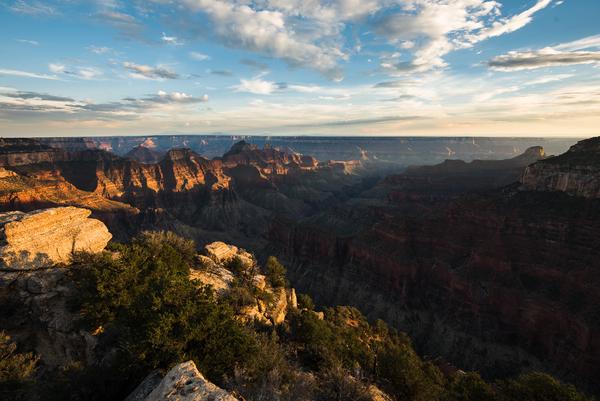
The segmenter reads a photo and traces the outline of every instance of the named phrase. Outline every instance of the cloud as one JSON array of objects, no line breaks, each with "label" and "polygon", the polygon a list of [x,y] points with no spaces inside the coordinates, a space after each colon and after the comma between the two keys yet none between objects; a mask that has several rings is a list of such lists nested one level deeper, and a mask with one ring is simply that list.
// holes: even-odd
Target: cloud
[{"label": "cloud", "polygon": [[22,39],[16,39],[17,42],[28,44],[34,46],[39,46],[39,42],[34,40]]},{"label": "cloud", "polygon": [[400,80],[396,80],[398,81],[387,81],[378,83],[373,86],[375,88],[400,88],[412,85],[415,83],[411,81]]},{"label": "cloud", "polygon": [[259,77],[251,79],[241,79],[240,84],[233,87],[236,92],[244,92],[262,95],[269,95],[278,89],[278,85],[274,82],[264,80]]},{"label": "cloud", "polygon": [[63,73],[65,69],[65,66],[61,64],[55,63],[50,63],[48,66],[51,72],[56,73]]},{"label": "cloud", "polygon": [[232,76],[234,75],[232,71],[228,70],[209,70],[209,73],[214,75],[225,76],[227,77]]},{"label": "cloud", "polygon": [[22,118],[26,120],[47,118],[63,120],[84,119],[90,119],[108,121],[128,120],[141,119],[148,114],[152,114],[156,112],[168,115],[180,113],[183,108],[194,107],[194,105],[207,102],[209,97],[205,95],[196,97],[182,92],[171,92],[159,91],[155,94],[139,98],[130,97],[117,101],[102,103],[96,103],[89,101],[79,101],[72,98],[42,93],[22,91],[10,91],[8,92],[0,92],[0,115],[13,120]]},{"label": "cloud", "polygon": [[179,46],[183,45],[183,41],[182,43],[177,37],[173,36],[168,36],[164,33],[166,32],[162,32],[161,41],[166,44],[177,46]]},{"label": "cloud", "polygon": [[488,67],[494,70],[501,71],[510,71],[527,70],[550,67],[556,67],[583,64],[600,64],[600,35],[595,35],[582,38],[577,40],[535,50],[530,49],[519,51],[511,51],[505,54],[494,57],[487,62]]},{"label": "cloud", "polygon": [[192,51],[188,53],[190,57],[191,58],[198,61],[206,61],[211,59],[212,58],[208,55],[196,51]]},{"label": "cloud", "polygon": [[107,53],[112,50],[108,47],[102,46],[96,46],[92,45],[88,47],[88,50],[96,54],[103,54]]},{"label": "cloud", "polygon": [[387,116],[368,118],[341,120],[330,121],[317,123],[310,123],[289,125],[289,127],[301,128],[306,127],[318,127],[349,126],[370,125],[394,122],[402,122],[423,120],[424,116],[414,115],[409,115],[407,116]]},{"label": "cloud", "polygon": [[186,104],[208,102],[208,95],[205,94],[200,97],[195,97],[182,92],[174,92],[168,93],[161,90],[156,95],[144,98],[143,100],[158,103],[177,103]]},{"label": "cloud", "polygon": [[102,23],[108,23],[120,31],[123,36],[132,38],[141,39],[141,34],[143,30],[142,24],[138,22],[136,18],[131,15],[117,11],[115,11],[113,7],[105,7],[105,10],[101,11],[93,16]]},{"label": "cloud", "polygon": [[[347,57],[336,44],[324,40],[319,36],[313,36],[314,32],[302,35],[298,33],[288,22],[288,17],[300,17],[306,7],[294,9],[285,7],[285,2],[273,1],[266,1],[261,6],[250,3],[244,5],[222,0],[183,0],[182,3],[194,11],[203,13],[211,20],[215,34],[221,42],[228,46],[239,48],[264,54],[282,59],[292,65],[301,66],[309,66],[334,79],[341,79],[341,72],[337,64],[338,60]],[[294,0],[292,6],[299,5],[302,3]]]},{"label": "cloud", "polygon": [[257,69],[261,71],[266,71],[270,68],[269,67],[268,65],[255,60],[249,59],[243,59],[239,61],[241,64]]},{"label": "cloud", "polygon": [[63,74],[76,77],[80,79],[88,80],[92,80],[97,78],[103,75],[102,71],[94,67],[81,67],[83,66],[68,67],[62,64],[58,63],[50,63],[48,66],[50,71],[56,74]]},{"label": "cloud", "polygon": [[534,14],[548,6],[553,0],[538,0],[535,5],[520,13],[508,18],[501,17],[501,4],[494,0],[420,0],[406,2],[405,8],[398,12],[386,14],[375,22],[373,27],[376,33],[385,37],[400,49],[413,51],[409,60],[405,59],[394,63],[384,63],[381,68],[391,73],[422,72],[437,68],[444,68],[447,64],[443,57],[456,49],[472,47],[476,43],[494,37],[516,31],[531,22]]},{"label": "cloud", "polygon": [[567,51],[572,51],[586,49],[600,48],[600,35],[591,36],[587,37],[577,40],[561,44],[554,47],[556,50]]},{"label": "cloud", "polygon": [[537,0],[537,2],[530,8],[512,17],[503,19],[493,22],[491,26],[482,30],[477,34],[468,37],[469,41],[475,43],[490,38],[499,36],[519,30],[531,22],[534,14],[549,6],[553,0]]},{"label": "cloud", "polygon": [[132,72],[128,75],[132,78],[139,79],[179,79],[179,74],[165,67],[159,66],[153,67],[151,66],[135,64],[130,62],[123,63],[123,67]]},{"label": "cloud", "polygon": [[13,92],[8,92],[0,93],[0,95],[7,97],[18,99],[36,99],[48,101],[61,102],[74,102],[75,100],[71,98],[67,97],[57,96],[48,94],[44,94],[35,92],[23,91],[17,91]]},{"label": "cloud", "polygon": [[495,57],[488,61],[487,64],[491,69],[498,71],[512,71],[536,69],[541,68],[566,66],[578,64],[591,64],[600,63],[600,51],[583,51],[563,52],[550,48],[546,48],[535,51],[523,51],[525,52],[511,51],[506,54]]},{"label": "cloud", "polygon": [[50,80],[59,80],[59,78],[58,77],[49,75],[29,72],[25,71],[8,69],[4,69],[0,68],[0,76],[2,75],[6,75],[22,77],[31,78]]},{"label": "cloud", "polygon": [[18,13],[30,15],[54,15],[58,14],[55,8],[38,1],[32,1],[18,0],[13,2],[13,4],[8,7],[11,11]]}]

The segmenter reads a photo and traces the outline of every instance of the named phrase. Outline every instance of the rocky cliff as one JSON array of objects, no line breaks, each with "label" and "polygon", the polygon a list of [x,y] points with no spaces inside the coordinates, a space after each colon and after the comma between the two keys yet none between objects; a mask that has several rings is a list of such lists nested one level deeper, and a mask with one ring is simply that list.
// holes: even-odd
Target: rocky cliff
[{"label": "rocky cliff", "polygon": [[[442,357],[463,369],[478,369],[489,377],[499,377],[533,369],[546,369],[592,388],[600,379],[595,368],[600,362],[600,327],[597,322],[597,307],[600,301],[595,289],[600,283],[598,274],[600,217],[597,200],[570,197],[562,193],[518,191],[519,183],[495,189],[489,184],[474,192],[467,184],[457,189],[455,180],[432,180],[429,172],[420,176],[412,173],[387,178],[374,188],[328,211],[300,221],[278,220],[271,227],[271,239],[288,259],[292,284],[301,291],[312,294],[322,304],[351,303],[373,318],[380,318],[411,334],[422,354]],[[552,158],[534,165],[551,163]],[[505,175],[501,168],[496,174]]]},{"label": "rocky cliff", "polygon": [[571,195],[589,198],[600,198],[600,138],[593,138],[581,141],[574,145],[564,154],[541,161],[528,167],[521,178],[521,190],[546,191],[555,191],[564,192]]},{"label": "rocky cliff", "polygon": [[78,317],[67,307],[77,290],[64,265],[70,263],[71,251],[101,252],[111,237],[105,225],[97,220],[89,218],[90,210],[72,207],[41,210],[29,213],[9,212],[0,215],[3,245],[1,249],[3,265],[0,271],[0,326],[5,330],[25,348],[34,350],[45,366],[63,366],[74,361],[91,361],[96,341],[90,333],[79,330],[75,322]]},{"label": "rocky cliff", "polygon": [[[34,140],[14,141],[6,140],[0,150],[0,164],[10,176],[0,177],[0,210],[13,210],[17,207],[29,210],[39,207],[69,204],[90,207],[95,215],[108,225],[116,236],[123,239],[139,230],[160,228],[177,231],[204,243],[215,239],[214,231],[222,232],[218,238],[254,245],[264,236],[273,215],[280,214],[295,216],[309,215],[344,198],[346,190],[359,183],[364,172],[361,162],[319,162],[314,158],[289,151],[283,151],[267,146],[261,149],[242,141],[236,144],[222,157],[207,159],[186,148],[172,148],[156,163],[142,163],[136,160],[120,157],[99,149],[91,149],[78,142],[67,150],[61,148],[51,148]],[[27,155],[17,157],[16,150]]]},{"label": "rocky cliff", "polygon": [[17,211],[0,213],[0,260],[3,268],[18,269],[31,269],[51,266],[61,263],[69,263],[73,252],[82,251],[95,253],[104,249],[112,236],[106,227],[100,220],[88,218],[92,212],[86,209],[71,207],[62,207],[35,211],[27,213]]}]

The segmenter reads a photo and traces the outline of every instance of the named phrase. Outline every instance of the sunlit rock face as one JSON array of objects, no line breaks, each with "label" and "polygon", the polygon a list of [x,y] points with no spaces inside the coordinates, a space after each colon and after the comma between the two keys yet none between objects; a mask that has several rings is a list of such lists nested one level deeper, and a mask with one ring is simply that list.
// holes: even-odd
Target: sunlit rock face
[{"label": "sunlit rock face", "polygon": [[[244,250],[232,245],[221,242],[213,242],[205,246],[202,254],[197,255],[197,265],[190,272],[190,279],[198,281],[201,285],[211,286],[217,297],[227,297],[234,289],[236,280],[244,279],[250,280],[250,284],[256,291],[267,296],[264,297],[253,297],[253,301],[242,306],[238,311],[238,318],[243,321],[252,321],[256,320],[268,325],[278,325],[284,322],[288,312],[298,307],[296,293],[293,288],[273,287],[259,269],[253,256]],[[242,271],[232,271],[229,264],[236,258],[241,265],[236,267]]]},{"label": "sunlit rock face", "polygon": [[16,211],[0,214],[0,240],[2,244],[0,248],[0,257],[2,261],[2,266],[14,269],[26,269],[46,267],[62,263],[68,263],[73,252],[82,251],[96,253],[103,250],[112,236],[105,225],[101,221],[89,218],[91,212],[86,209],[70,207],[39,210],[27,213]]},{"label": "sunlit rock face", "polygon": [[164,377],[161,381],[157,383],[156,374],[152,374],[148,377],[124,401],[235,401],[239,400],[206,379],[198,370],[193,361],[187,361],[174,366]]},{"label": "sunlit rock face", "polygon": [[600,198],[600,138],[593,138],[578,142],[564,154],[541,161],[528,167],[521,178],[521,189],[535,191],[554,191],[566,193],[570,195],[588,198]]},{"label": "sunlit rock face", "polygon": [[0,317],[0,326],[25,347],[34,350],[45,366],[61,366],[76,361],[90,362],[94,357],[96,338],[89,333],[77,327],[77,313],[68,305],[78,291],[69,273],[72,252],[81,251],[96,253],[103,251],[112,236],[102,221],[89,218],[91,212],[87,209],[72,207],[61,207],[38,210],[27,213],[15,211],[0,214],[0,255],[2,262],[0,270],[0,305],[10,305]]}]

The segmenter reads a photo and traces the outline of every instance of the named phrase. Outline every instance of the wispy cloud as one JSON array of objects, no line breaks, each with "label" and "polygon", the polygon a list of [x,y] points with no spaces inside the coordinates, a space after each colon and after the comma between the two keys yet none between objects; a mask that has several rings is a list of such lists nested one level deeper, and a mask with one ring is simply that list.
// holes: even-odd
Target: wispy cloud
[{"label": "wispy cloud", "polygon": [[217,75],[222,76],[229,77],[234,75],[232,71],[228,70],[209,70],[208,72],[213,75]]},{"label": "wispy cloud", "polygon": [[53,7],[43,3],[39,1],[33,1],[17,0],[7,7],[14,12],[23,14],[32,15],[54,15],[58,14],[57,10]]},{"label": "wispy cloud", "polygon": [[166,67],[162,66],[154,66],[142,65],[129,62],[122,63],[124,68],[130,71],[129,77],[137,79],[179,79],[179,74],[172,70]]},{"label": "wispy cloud", "polygon": [[34,46],[39,46],[39,42],[34,40],[24,39],[16,39],[16,41],[21,43],[28,44]]},{"label": "wispy cloud", "polygon": [[111,48],[104,46],[96,46],[92,45],[87,48],[90,52],[97,54],[105,54],[111,51]]},{"label": "wispy cloud", "polygon": [[27,91],[15,91],[13,92],[6,92],[0,93],[0,95],[7,97],[26,100],[27,99],[36,99],[48,101],[63,102],[72,102],[76,101],[72,98],[40,93]]},{"label": "wispy cloud", "polygon": [[31,78],[50,80],[59,80],[58,76],[36,73],[26,71],[9,69],[4,69],[0,68],[0,75],[7,75],[20,77]]},{"label": "wispy cloud", "polygon": [[600,50],[595,50],[600,48],[600,35],[586,37],[578,40],[536,50],[511,51],[505,54],[494,57],[486,63],[492,69],[500,71],[513,71],[574,65],[579,64],[596,64],[600,63]]},{"label": "wispy cloud", "polygon": [[162,42],[166,44],[177,46],[179,46],[183,45],[183,42],[175,36],[169,36],[164,33],[166,32],[162,32],[161,39]]},{"label": "wispy cloud", "polygon": [[262,71],[267,71],[270,67],[266,64],[255,60],[249,59],[243,59],[239,61],[242,64],[256,69]]},{"label": "wispy cloud", "polygon": [[48,67],[50,71],[56,74],[63,74],[78,78],[80,79],[89,80],[95,79],[100,77],[103,75],[103,71],[95,67],[79,66],[72,66],[70,67],[60,63],[50,63]]},{"label": "wispy cloud", "polygon": [[488,62],[488,66],[493,69],[499,71],[513,71],[549,67],[566,66],[578,64],[589,64],[600,63],[600,52],[559,52],[543,49],[538,51],[524,52],[509,52],[508,54],[495,57]]},{"label": "wispy cloud", "polygon": [[208,55],[200,52],[194,51],[192,51],[188,53],[190,57],[191,58],[197,61],[206,61],[211,59],[212,58]]}]

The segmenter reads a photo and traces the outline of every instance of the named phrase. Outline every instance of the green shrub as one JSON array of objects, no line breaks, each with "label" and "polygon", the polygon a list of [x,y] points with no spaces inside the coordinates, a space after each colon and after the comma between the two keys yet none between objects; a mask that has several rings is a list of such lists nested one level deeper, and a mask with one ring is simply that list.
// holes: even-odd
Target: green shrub
[{"label": "green shrub", "polygon": [[315,305],[312,299],[309,295],[305,294],[299,294],[297,297],[298,307],[302,309],[313,310],[314,310],[315,306]]},{"label": "green shrub", "polygon": [[279,262],[277,258],[273,256],[269,256],[265,264],[266,276],[270,284],[274,287],[285,287],[289,285],[286,278],[286,270],[284,266]]},{"label": "green shrub", "polygon": [[491,386],[481,378],[479,374],[474,372],[456,374],[449,386],[447,394],[444,399],[448,401],[492,401],[497,400],[497,397]]},{"label": "green shrub", "polygon": [[17,353],[17,346],[4,331],[0,331],[0,399],[7,400],[15,400],[24,399],[33,382],[33,376],[36,370],[38,358],[30,353]]},{"label": "green shrub", "polygon": [[547,374],[538,372],[535,372],[522,375],[515,379],[499,382],[500,394],[499,400],[504,401],[518,401],[522,400],[533,401],[584,401],[589,400],[586,396],[581,393],[572,385],[562,383],[555,378]]},{"label": "green shrub", "polygon": [[128,365],[147,371],[156,368],[167,368],[177,362],[193,359],[204,373],[213,380],[219,382],[225,374],[231,374],[236,364],[243,364],[252,354],[254,341],[245,328],[235,321],[233,311],[226,305],[216,302],[211,291],[189,280],[189,269],[194,255],[190,243],[171,234],[159,233],[145,233],[130,244],[118,247],[118,257],[107,253],[99,255],[78,255],[78,267],[73,270],[82,292],[78,305],[91,331],[102,326],[105,339],[116,338],[120,356]]}]

